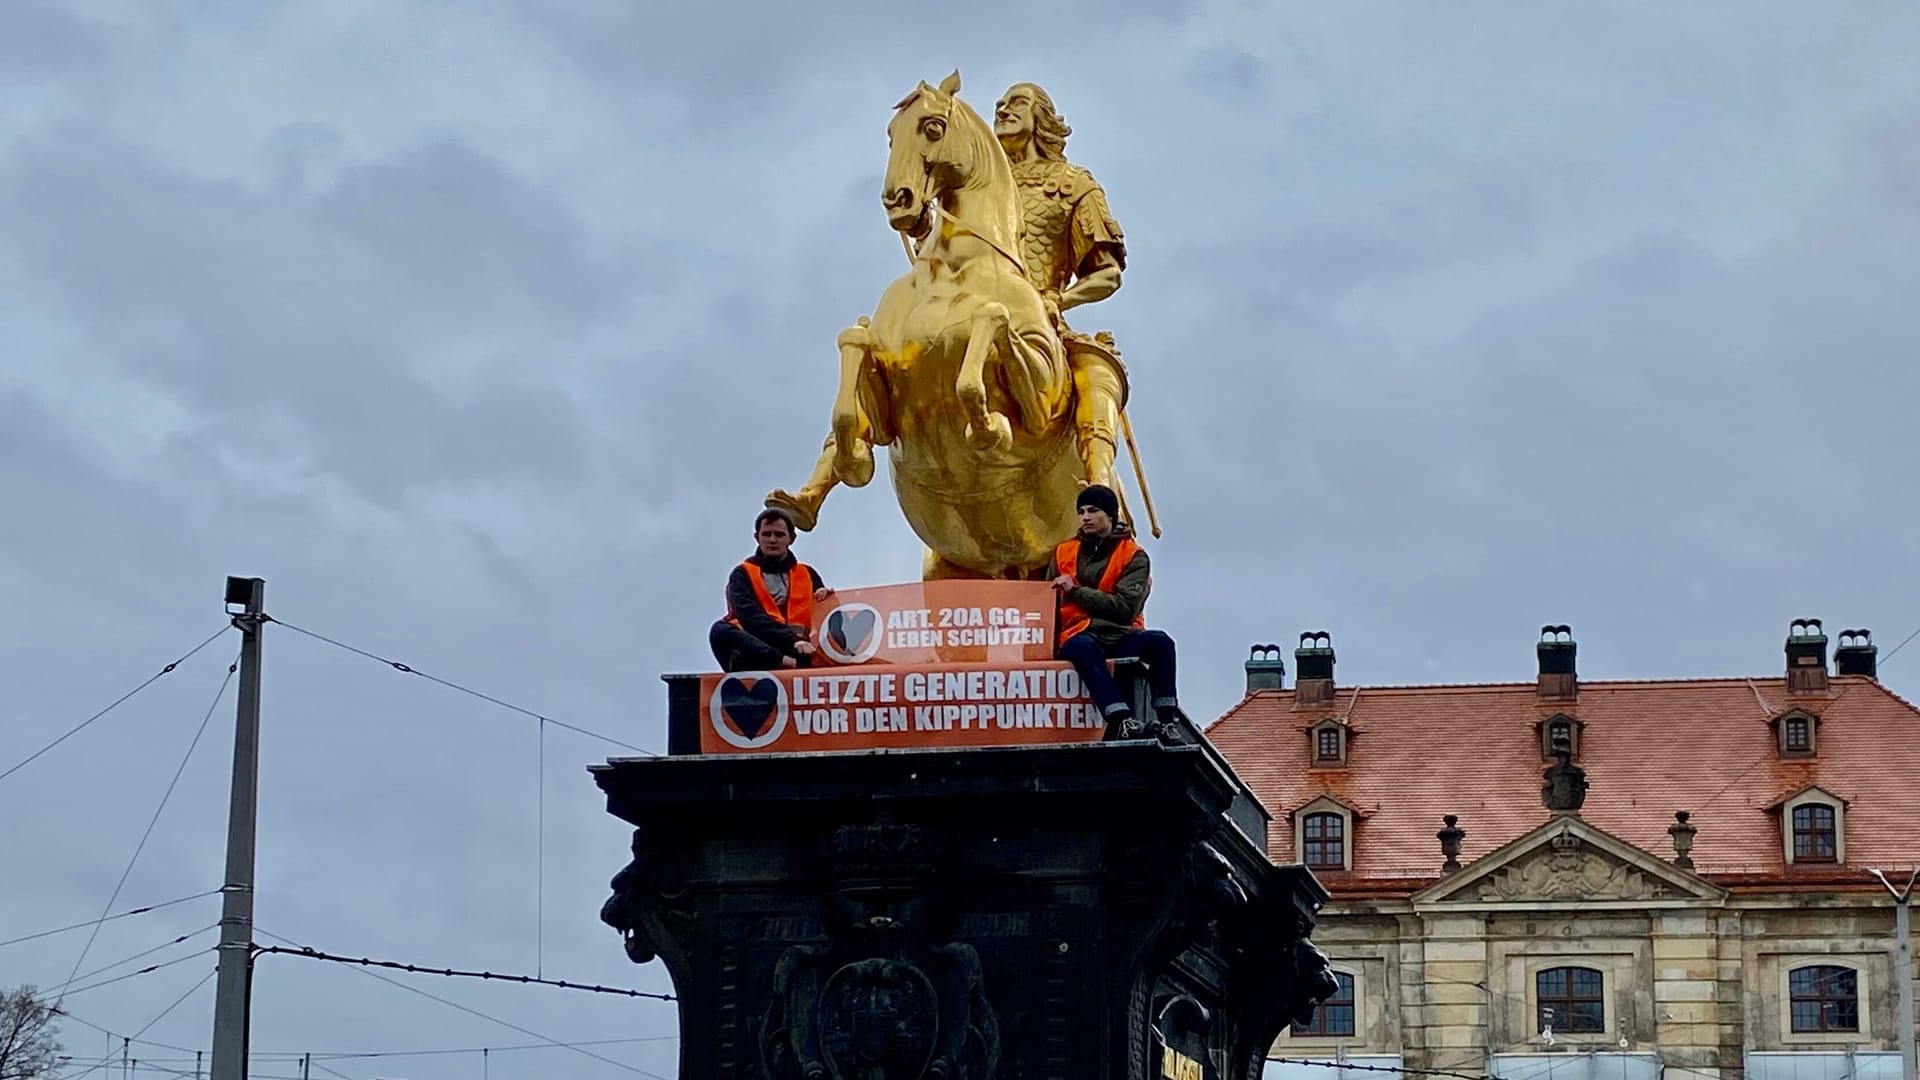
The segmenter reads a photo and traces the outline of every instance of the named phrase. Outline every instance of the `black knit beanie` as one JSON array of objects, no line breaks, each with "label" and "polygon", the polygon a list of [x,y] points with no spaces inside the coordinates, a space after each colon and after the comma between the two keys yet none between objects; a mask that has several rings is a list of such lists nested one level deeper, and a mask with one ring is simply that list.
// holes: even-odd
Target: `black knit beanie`
[{"label": "black knit beanie", "polygon": [[1119,518],[1118,499],[1114,491],[1107,486],[1095,484],[1082,488],[1077,497],[1076,509],[1090,506],[1104,511],[1116,524]]}]

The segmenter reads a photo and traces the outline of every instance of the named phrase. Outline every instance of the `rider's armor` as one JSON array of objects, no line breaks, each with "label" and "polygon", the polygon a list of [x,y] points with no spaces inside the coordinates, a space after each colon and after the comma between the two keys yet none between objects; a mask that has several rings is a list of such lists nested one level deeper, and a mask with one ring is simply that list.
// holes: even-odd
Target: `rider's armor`
[{"label": "rider's armor", "polygon": [[1088,170],[1063,160],[1045,159],[1016,163],[1012,172],[1021,192],[1024,224],[1021,252],[1030,282],[1054,300],[1071,284],[1078,270],[1097,247],[1110,248],[1120,266],[1124,267],[1125,251],[1121,228],[1110,214],[1104,192]]},{"label": "rider's armor", "polygon": [[[1024,223],[1021,252],[1029,281],[1054,303],[1088,265],[1089,256],[1104,248],[1120,269],[1126,264],[1122,230],[1111,214],[1103,190],[1087,169],[1059,158],[1016,162],[1011,168],[1021,194]],[[1095,339],[1071,331],[1063,316],[1059,328],[1068,351],[1076,389],[1075,425],[1079,448],[1089,481],[1114,486],[1113,464],[1117,449],[1120,411],[1126,396],[1125,374],[1107,334]]]}]

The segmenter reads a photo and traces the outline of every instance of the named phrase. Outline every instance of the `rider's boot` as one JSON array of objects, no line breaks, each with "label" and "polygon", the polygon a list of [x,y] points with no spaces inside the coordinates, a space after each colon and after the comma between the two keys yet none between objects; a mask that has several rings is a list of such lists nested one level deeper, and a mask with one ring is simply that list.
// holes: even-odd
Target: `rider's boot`
[{"label": "rider's boot", "polygon": [[1102,356],[1074,350],[1070,354],[1075,386],[1075,424],[1079,450],[1088,483],[1103,485],[1119,491],[1114,466],[1116,458],[1121,406],[1124,390],[1121,373],[1113,362]]}]

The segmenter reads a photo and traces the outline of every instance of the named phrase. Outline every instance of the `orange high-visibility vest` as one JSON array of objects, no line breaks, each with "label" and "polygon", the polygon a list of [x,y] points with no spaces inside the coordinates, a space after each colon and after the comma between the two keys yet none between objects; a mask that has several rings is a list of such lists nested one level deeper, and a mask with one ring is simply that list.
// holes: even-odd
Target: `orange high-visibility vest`
[{"label": "orange high-visibility vest", "polygon": [[[1116,543],[1098,583],[1099,591],[1111,593],[1132,557],[1142,549],[1131,536],[1124,536]],[[1071,638],[1087,629],[1092,617],[1082,608],[1063,597],[1059,604],[1059,617],[1061,625],[1055,646],[1063,645]],[[1057,573],[1078,579],[1077,568],[1080,540],[1076,538],[1057,545],[1055,558]],[[1131,625],[1137,629],[1146,627],[1143,611],[1134,617]]]},{"label": "orange high-visibility vest", "polygon": [[[806,565],[797,561],[789,575],[787,602],[784,610],[775,601],[766,584],[764,571],[755,563],[748,559],[742,565],[748,575],[755,594],[764,612],[781,623],[800,628],[804,633],[811,630],[814,585],[811,574]],[[730,608],[725,620],[736,626],[741,624]]]}]

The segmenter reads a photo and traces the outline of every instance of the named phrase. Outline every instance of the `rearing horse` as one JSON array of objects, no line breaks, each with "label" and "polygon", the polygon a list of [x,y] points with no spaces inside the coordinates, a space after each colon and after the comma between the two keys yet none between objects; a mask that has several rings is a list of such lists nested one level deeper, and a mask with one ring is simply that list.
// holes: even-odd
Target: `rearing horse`
[{"label": "rearing horse", "polygon": [[1074,494],[1084,481],[1071,424],[1072,381],[1060,336],[1019,262],[1020,203],[1009,163],[989,124],[957,96],[957,71],[935,88],[923,82],[898,105],[889,127],[890,153],[881,197],[892,228],[921,241],[908,272],[887,286],[873,315],[838,335],[842,374],[833,412],[832,469],[841,481],[858,488],[872,480],[872,445],[888,447],[896,495],[910,525],[928,548],[924,577],[1033,577],[1045,572],[1056,544],[1074,534]]}]

